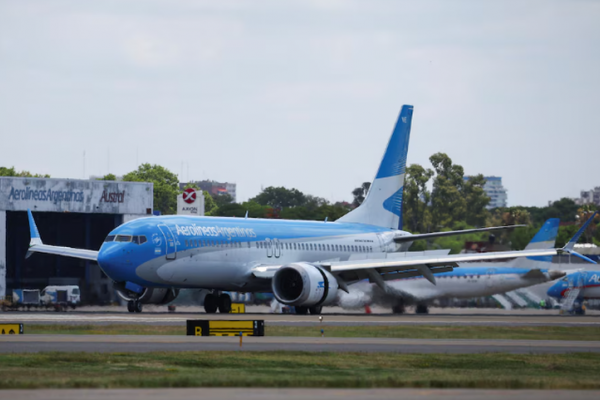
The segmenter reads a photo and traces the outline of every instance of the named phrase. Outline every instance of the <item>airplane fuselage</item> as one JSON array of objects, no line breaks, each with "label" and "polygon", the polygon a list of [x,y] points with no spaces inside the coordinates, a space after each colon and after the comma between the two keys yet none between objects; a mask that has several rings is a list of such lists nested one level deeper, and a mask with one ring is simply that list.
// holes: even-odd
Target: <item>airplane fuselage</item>
[{"label": "airplane fuselage", "polygon": [[398,251],[411,245],[405,242],[401,247],[393,242],[394,236],[408,233],[362,224],[327,222],[180,216],[165,216],[139,219],[122,225],[111,232],[101,247],[97,261],[107,275],[117,282],[130,282],[145,287],[202,288],[243,291],[269,290],[264,281],[252,280],[250,269],[259,265],[283,265],[295,262],[337,261],[376,258],[385,253]]}]

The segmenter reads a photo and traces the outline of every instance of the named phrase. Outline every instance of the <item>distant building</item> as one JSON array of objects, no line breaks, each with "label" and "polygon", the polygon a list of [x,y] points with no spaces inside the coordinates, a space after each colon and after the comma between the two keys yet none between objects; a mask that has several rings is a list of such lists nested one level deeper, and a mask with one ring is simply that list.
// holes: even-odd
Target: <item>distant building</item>
[{"label": "distant building", "polygon": [[[488,177],[483,177],[486,179],[486,183],[483,188],[486,194],[490,198],[490,202],[486,208],[491,209],[499,207],[507,207],[507,190],[503,186],[501,177],[490,176]],[[465,176],[464,179],[466,181],[470,179],[470,176]]]},{"label": "distant building", "polygon": [[194,184],[204,191],[206,191],[213,197],[217,195],[224,194],[228,194],[232,197],[234,202],[236,202],[236,184],[232,183],[224,182],[224,183],[213,181],[207,180],[202,181],[183,182],[179,184],[181,190],[182,189],[189,184]]},{"label": "distant building", "polygon": [[580,191],[580,198],[573,198],[574,202],[578,205],[594,204],[600,207],[600,187],[596,187],[592,190],[586,191]]}]

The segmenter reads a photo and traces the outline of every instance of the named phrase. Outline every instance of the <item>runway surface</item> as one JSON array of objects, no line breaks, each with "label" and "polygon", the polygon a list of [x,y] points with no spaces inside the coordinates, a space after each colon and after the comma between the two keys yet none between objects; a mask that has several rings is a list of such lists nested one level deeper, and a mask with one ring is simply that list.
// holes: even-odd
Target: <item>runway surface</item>
[{"label": "runway surface", "polygon": [[406,400],[438,399],[451,400],[472,400],[485,398],[487,400],[503,400],[508,398],[516,400],[533,400],[596,399],[600,398],[600,391],[535,390],[488,390],[466,389],[358,389],[354,390],[344,389],[275,389],[233,388],[188,388],[184,389],[77,389],[7,390],[0,392],[3,398],[18,400],[69,400],[73,399],[96,400],[160,400],[164,399],[177,400],[186,400],[200,398],[206,398],[218,400],[226,399],[261,400],[278,400],[284,398],[288,400],[314,399],[325,400],[395,400],[400,398]]},{"label": "runway surface", "polygon": [[34,352],[49,351],[82,352],[141,352],[164,351],[300,351],[323,352],[381,352],[412,353],[444,353],[465,354],[495,352],[504,352],[517,354],[528,353],[541,353],[552,354],[578,352],[600,352],[600,341],[560,341],[538,340],[493,340],[455,339],[405,339],[395,338],[281,337],[243,337],[243,347],[239,347],[239,337],[154,336],[114,335],[7,335],[0,338],[0,353]]},{"label": "runway surface", "polygon": [[[600,314],[580,316],[559,315],[557,310],[520,312],[490,312],[494,310],[484,310],[477,313],[470,312],[458,313],[455,308],[453,312],[437,313],[426,315],[405,314],[401,315],[389,314],[323,314],[324,322],[330,325],[348,326],[381,325],[455,325],[518,326],[600,326]],[[128,313],[120,308],[111,307],[111,312],[95,311],[72,311],[64,313],[50,312],[10,312],[0,313],[0,322],[19,322],[33,324],[148,324],[183,326],[188,319],[262,319],[268,325],[299,326],[314,326],[319,323],[318,316],[308,315],[257,313],[235,314],[212,314],[184,312],[169,313],[161,312]]]}]

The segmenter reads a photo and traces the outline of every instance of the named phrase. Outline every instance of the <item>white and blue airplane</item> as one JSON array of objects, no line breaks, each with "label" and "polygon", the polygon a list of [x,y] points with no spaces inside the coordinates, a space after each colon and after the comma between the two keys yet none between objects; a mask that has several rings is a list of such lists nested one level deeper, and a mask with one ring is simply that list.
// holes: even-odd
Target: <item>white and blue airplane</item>
[{"label": "white and blue airplane", "polygon": [[[368,305],[375,305],[391,306],[394,313],[402,313],[406,305],[416,305],[416,313],[427,313],[429,304],[436,299],[447,298],[470,298],[490,296],[508,292],[518,289],[554,280],[566,276],[565,272],[549,269],[552,261],[552,256],[518,258],[501,264],[493,263],[459,263],[460,268],[436,275],[437,285],[432,285],[422,276],[390,280],[384,290],[366,280],[350,285],[349,293],[339,293],[339,305],[345,308],[361,308]],[[537,250],[554,248],[559,226],[559,218],[553,218],[546,221],[524,250]]]},{"label": "white and blue airplane", "polygon": [[280,303],[294,306],[298,314],[320,313],[321,307],[334,303],[339,291],[348,291],[349,284],[366,278],[385,289],[387,280],[423,275],[430,283],[435,284],[435,274],[450,271],[461,262],[532,256],[548,256],[557,254],[559,250],[547,249],[481,254],[441,255],[429,253],[413,256],[405,252],[414,240],[507,228],[497,227],[413,235],[401,229],[402,195],[413,109],[406,105],[401,112],[368,195],[361,205],[335,222],[180,216],[148,217],[127,222],[110,232],[99,251],[52,246],[43,243],[30,211],[28,210],[31,238],[28,254],[39,252],[96,261],[101,269],[114,281],[119,296],[127,301],[129,312],[142,312],[142,304],[165,304],[173,300],[181,288],[200,288],[212,290],[212,294],[206,296],[204,306],[207,313],[230,312],[231,298],[221,291],[253,292],[272,292]]},{"label": "white and blue airplane", "polygon": [[[587,270],[576,269],[567,272],[567,276],[558,281],[547,290],[547,295],[560,300],[564,300],[563,305],[563,309],[570,310],[577,300],[581,305],[581,300],[594,299],[600,299],[600,271],[594,270],[585,271]],[[584,231],[591,222],[596,217],[597,213],[596,211],[587,222],[581,227],[580,232]]]},{"label": "white and blue airplane", "polygon": [[556,283],[547,290],[547,295],[559,299],[567,299],[569,296],[574,297],[574,300],[581,299],[600,299],[600,271],[574,271]]}]

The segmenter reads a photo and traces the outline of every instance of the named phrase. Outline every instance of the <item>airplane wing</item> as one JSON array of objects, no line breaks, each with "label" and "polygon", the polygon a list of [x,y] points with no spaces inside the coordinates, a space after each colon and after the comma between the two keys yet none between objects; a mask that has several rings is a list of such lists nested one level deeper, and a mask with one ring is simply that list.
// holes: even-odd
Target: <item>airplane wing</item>
[{"label": "airplane wing", "polygon": [[35,252],[58,255],[94,261],[97,261],[98,255],[98,251],[57,246],[45,245],[42,241],[38,230],[30,210],[28,210],[28,214],[31,239],[29,248],[26,255],[28,257]]},{"label": "airplane wing", "polygon": [[[328,261],[312,263],[332,273],[336,278],[342,290],[347,290],[347,284],[361,280],[367,279],[383,288],[386,280],[399,279],[422,275],[432,283],[436,284],[434,274],[451,271],[460,263],[465,262],[509,259],[523,257],[557,255],[560,249],[541,249],[537,250],[514,251],[487,253],[480,253],[445,255],[418,255],[414,256],[409,252],[400,254],[404,256],[396,256],[391,259],[369,259],[345,261]],[[271,279],[282,265],[255,266],[252,270],[253,275],[258,278]]]},{"label": "airplane wing", "polygon": [[31,246],[28,250],[26,257],[29,257],[32,253],[36,252],[41,253],[51,254],[70,257],[94,261],[97,261],[98,255],[98,251],[83,249],[70,248],[68,247],[53,246],[41,244],[36,244]]},{"label": "airplane wing", "polygon": [[421,234],[417,234],[398,236],[393,239],[396,243],[411,242],[417,240],[429,239],[448,236],[484,232],[506,230],[515,228],[520,227],[526,227],[526,225],[511,225],[509,226],[505,226],[493,227],[470,229],[455,231],[438,232]]}]

